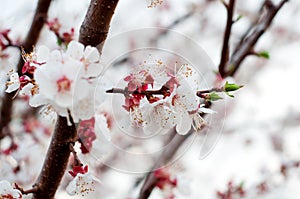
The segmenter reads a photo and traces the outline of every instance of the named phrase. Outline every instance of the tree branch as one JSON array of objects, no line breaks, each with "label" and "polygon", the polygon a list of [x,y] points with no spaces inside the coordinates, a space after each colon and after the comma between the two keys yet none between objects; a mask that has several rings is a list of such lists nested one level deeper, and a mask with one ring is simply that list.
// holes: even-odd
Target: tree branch
[{"label": "tree branch", "polygon": [[33,187],[37,187],[37,191],[34,194],[34,199],[38,199],[42,198],[45,199],[50,198],[54,198],[55,193],[66,170],[70,152],[69,144],[76,142],[77,133],[76,128],[74,123],[70,126],[68,126],[68,122],[66,117],[59,116],[57,120],[56,126],[52,138],[42,170],[36,183]]},{"label": "tree branch", "polygon": [[264,4],[266,5],[266,12],[259,22],[252,27],[253,33],[245,38],[239,46],[235,51],[231,57],[230,62],[230,66],[229,70],[226,74],[225,76],[228,77],[228,76],[232,76],[236,73],[239,68],[240,65],[244,60],[252,51],[255,45],[258,41],[259,39],[265,32],[269,27],[277,13],[288,0],[283,0],[276,6],[270,1],[267,0]]},{"label": "tree branch", "polygon": [[[39,37],[42,28],[45,22],[46,22],[48,10],[51,2],[51,0],[39,0],[38,3],[33,19],[29,32],[27,34],[26,38],[21,46],[23,47],[26,52],[31,52],[33,48],[33,46],[37,41]],[[7,131],[8,125],[11,120],[12,111],[13,99],[14,95],[15,97],[16,92],[11,92],[13,93],[5,93],[3,98],[1,111],[0,132],[0,140],[7,135]],[[17,72],[21,75],[22,68],[24,64],[24,62],[21,56],[20,55],[19,61],[17,67]]]},{"label": "tree branch", "polygon": [[[69,144],[75,142],[77,137],[77,133],[75,125],[72,120],[71,116],[69,116],[72,122],[72,126],[68,126],[67,118],[63,117],[58,117],[55,130],[49,147],[47,155],[45,159],[43,167],[35,186],[38,187],[38,191],[34,195],[34,199],[50,199],[54,198],[55,193],[66,170],[69,157],[73,149]],[[91,0],[91,2],[80,31],[80,36],[79,41],[85,45],[97,46],[100,53],[102,49],[103,43],[105,41],[107,34],[109,30],[109,25],[116,6],[119,0]]]},{"label": "tree branch", "polygon": [[81,26],[80,30],[80,34],[79,41],[85,45],[90,45],[98,48],[99,52],[101,53],[103,45],[103,43],[105,40],[107,36],[109,30],[111,19],[113,15],[118,2],[118,0],[92,0],[89,7],[87,14],[83,23]]},{"label": "tree branch", "polygon": [[224,1],[223,4],[224,4],[227,11],[227,18],[226,27],[224,35],[223,45],[222,49],[221,58],[219,66],[219,72],[222,77],[225,76],[225,71],[228,64],[229,58],[229,41],[231,33],[231,30],[233,22],[233,16],[234,10],[235,0],[230,0],[229,4],[227,5]]},{"label": "tree branch", "polygon": [[[280,4],[272,9],[268,9],[263,21],[259,22],[261,23],[255,24],[253,28],[256,27],[256,31],[249,35],[243,44],[240,49],[236,49],[235,53],[231,57],[231,64],[235,59],[239,60],[239,64],[235,66],[239,66],[245,58],[247,56],[242,56],[246,50],[247,53],[251,49],[249,46],[253,47],[257,41],[260,36],[265,32],[274,18],[276,14],[280,9],[288,0],[282,0]],[[173,143],[177,143],[161,154],[159,161],[159,165],[169,162],[174,155],[177,151],[180,146],[185,142],[193,132],[193,130],[184,136],[179,135],[175,132],[173,139]],[[146,199],[150,196],[152,191],[155,187],[157,180],[155,176],[153,170],[147,174],[147,175],[140,191],[138,199]],[[226,73],[225,76],[233,76],[238,67],[233,71],[235,72]],[[210,107],[211,104],[206,104],[205,108],[206,107]]]}]

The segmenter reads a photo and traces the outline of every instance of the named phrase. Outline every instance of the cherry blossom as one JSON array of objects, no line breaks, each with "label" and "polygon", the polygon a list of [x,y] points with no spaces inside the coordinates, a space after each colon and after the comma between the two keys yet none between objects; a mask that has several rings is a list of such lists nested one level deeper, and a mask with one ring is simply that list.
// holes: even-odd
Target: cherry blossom
[{"label": "cherry blossom", "polygon": [[0,181],[0,198],[7,199],[13,199],[22,198],[22,195],[20,191],[16,189],[13,188],[9,182],[4,180],[5,181]]},{"label": "cherry blossom", "polygon": [[[156,67],[156,70],[150,70],[152,74],[143,68],[147,67],[137,68],[142,70],[131,74],[124,79],[124,80],[128,82],[127,86],[128,90],[125,90],[125,104],[123,107],[130,112],[130,116],[133,123],[143,127],[146,133],[153,132],[166,132],[173,127],[176,127],[176,131],[180,134],[184,135],[188,133],[192,126],[197,132],[206,122],[200,115],[201,112],[212,113],[209,109],[205,109],[201,103],[200,105],[200,100],[196,93],[197,86],[193,85],[196,73],[189,65],[183,64],[179,70],[174,74],[170,73],[161,62],[155,65],[163,65],[161,68]],[[156,77],[160,77],[160,81],[164,80],[163,84],[159,90],[155,90],[156,94],[153,95],[148,85],[152,85],[156,84]]]},{"label": "cherry blossom", "polygon": [[68,55],[74,59],[78,60],[83,63],[84,67],[84,77],[94,77],[99,75],[102,69],[101,65],[99,64],[100,60],[100,55],[97,49],[93,47],[89,46],[88,46],[84,48],[84,45],[78,42],[72,41],[71,41],[68,46],[67,53],[66,51],[67,55]]},{"label": "cherry blossom", "polygon": [[68,116],[68,110],[70,111],[74,121],[77,122],[81,119],[86,120],[93,117],[93,94],[95,86],[95,81],[94,77],[100,74],[102,68],[99,62],[100,56],[96,48],[89,46],[85,47],[77,41],[71,41],[66,51],[58,50],[53,50],[51,53],[48,48],[44,46],[39,47],[37,51],[34,48],[33,52],[26,54],[23,50],[22,55],[25,63],[22,70],[23,74],[20,78],[17,73],[12,73],[10,76],[10,81],[6,82],[8,87],[6,92],[11,92],[20,89],[22,95],[28,95],[30,98],[29,104],[35,107],[43,105],[47,105],[61,116]]},{"label": "cherry blossom", "polygon": [[101,181],[90,173],[88,171],[88,167],[87,165],[85,166],[75,166],[73,169],[73,171],[69,171],[73,178],[74,177],[68,185],[66,189],[67,193],[70,195],[79,195],[84,196],[95,190],[95,183],[101,183]]}]

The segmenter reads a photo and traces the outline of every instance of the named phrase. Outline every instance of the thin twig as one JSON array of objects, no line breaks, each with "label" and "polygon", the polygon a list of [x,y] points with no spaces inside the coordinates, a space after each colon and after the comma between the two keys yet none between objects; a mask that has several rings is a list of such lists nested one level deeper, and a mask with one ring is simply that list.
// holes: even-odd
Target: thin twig
[{"label": "thin twig", "polygon": [[35,193],[37,191],[37,187],[32,188],[27,190],[25,190],[20,186],[16,183],[15,184],[16,189],[18,189],[23,195],[32,194],[30,193]]},{"label": "thin twig", "polygon": [[77,157],[77,153],[74,148],[74,143],[69,143],[69,148],[72,154],[73,154],[74,160],[74,166],[83,166],[83,165],[78,156]]}]

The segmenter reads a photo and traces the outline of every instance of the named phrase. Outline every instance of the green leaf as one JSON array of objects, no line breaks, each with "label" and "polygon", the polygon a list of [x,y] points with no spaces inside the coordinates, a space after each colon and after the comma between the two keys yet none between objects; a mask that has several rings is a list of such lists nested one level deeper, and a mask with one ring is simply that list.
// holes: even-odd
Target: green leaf
[{"label": "green leaf", "polygon": [[209,94],[207,99],[211,101],[216,101],[222,99],[224,99],[215,92],[213,92]]},{"label": "green leaf", "polygon": [[268,59],[270,58],[270,55],[268,51],[263,51],[261,52],[260,52],[257,54],[258,56],[263,58]]},{"label": "green leaf", "polygon": [[57,43],[60,47],[62,44],[62,40],[59,38],[57,38]]},{"label": "green leaf", "polygon": [[236,22],[240,20],[240,19],[244,17],[241,15],[239,15],[235,21]]},{"label": "green leaf", "polygon": [[226,81],[225,85],[224,86],[224,91],[227,92],[234,91],[239,89],[243,87],[242,85],[232,84],[231,84]]}]

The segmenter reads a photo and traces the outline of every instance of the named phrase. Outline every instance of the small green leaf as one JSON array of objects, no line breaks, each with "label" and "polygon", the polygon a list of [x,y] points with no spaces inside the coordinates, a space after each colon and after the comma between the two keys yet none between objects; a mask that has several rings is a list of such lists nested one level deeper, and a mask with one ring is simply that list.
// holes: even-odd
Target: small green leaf
[{"label": "small green leaf", "polygon": [[57,38],[57,43],[60,47],[62,44],[62,40],[59,38]]},{"label": "small green leaf", "polygon": [[234,91],[239,89],[243,87],[243,86],[235,84],[231,84],[226,81],[225,85],[224,86],[224,91],[227,92]]},{"label": "small green leaf", "polygon": [[261,51],[263,52],[260,52],[257,54],[258,56],[263,58],[268,59],[270,58],[270,56],[269,52],[265,51]]},{"label": "small green leaf", "polygon": [[239,15],[235,21],[236,22],[240,20],[240,19],[244,17],[241,15]]},{"label": "small green leaf", "polygon": [[215,92],[213,92],[209,94],[207,99],[211,101],[216,101],[222,99],[224,99]]}]

